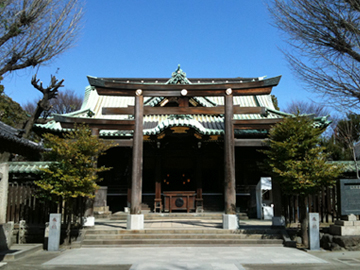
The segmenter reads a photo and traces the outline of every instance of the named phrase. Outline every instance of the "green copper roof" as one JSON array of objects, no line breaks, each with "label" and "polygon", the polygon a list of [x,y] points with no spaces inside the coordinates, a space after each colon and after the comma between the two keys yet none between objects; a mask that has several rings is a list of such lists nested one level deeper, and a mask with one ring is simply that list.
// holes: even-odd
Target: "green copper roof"
[{"label": "green copper roof", "polygon": [[[178,126],[187,126],[193,128],[202,135],[219,135],[224,133],[224,115],[192,115],[184,118],[165,115],[146,115],[144,118],[144,135],[153,135],[158,134],[167,128]],[[69,114],[63,115],[68,117],[87,118],[112,120],[133,119],[132,115],[102,115],[102,108],[122,108],[130,106],[134,106],[135,101],[134,97],[126,96],[107,96],[99,95],[94,87],[88,86],[85,91],[85,95],[83,104],[80,110]],[[213,78],[187,79],[186,73],[181,71],[180,64],[170,79],[163,79],[113,78],[93,78],[97,83],[114,82],[121,82],[126,84],[130,84],[134,83],[139,84],[195,84],[238,83],[255,82],[264,80],[264,77],[250,78]],[[234,106],[243,107],[265,107],[267,111],[267,115],[255,114],[235,114],[233,119],[240,120],[280,119],[291,115],[275,110],[275,109],[270,95],[251,95],[247,96],[236,96],[233,98]],[[215,96],[211,97],[191,97],[189,100],[190,106],[214,107],[224,105],[224,97],[220,96]],[[132,137],[132,131],[112,130],[100,130],[100,136],[105,137]],[[62,131],[61,124],[53,120],[43,125],[36,125],[36,128],[46,132]],[[144,106],[163,106],[167,98],[161,97],[144,97]],[[236,130],[234,134],[248,134],[252,133],[265,134],[265,130]],[[327,123],[325,119],[319,119],[317,124],[321,126]]]},{"label": "green copper roof", "polygon": [[[327,163],[336,165],[341,166],[343,166],[343,172],[347,173],[356,172],[356,168],[355,163],[354,161],[328,161]],[[360,161],[357,161],[357,165],[360,170]]]},{"label": "green copper roof", "polygon": [[52,162],[9,162],[9,173],[37,173],[39,172],[41,168],[48,168],[49,166]]}]

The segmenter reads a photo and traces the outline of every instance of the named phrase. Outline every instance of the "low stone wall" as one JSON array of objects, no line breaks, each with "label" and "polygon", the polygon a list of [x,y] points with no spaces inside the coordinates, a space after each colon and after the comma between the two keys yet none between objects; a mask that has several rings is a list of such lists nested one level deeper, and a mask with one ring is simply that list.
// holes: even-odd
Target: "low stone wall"
[{"label": "low stone wall", "polygon": [[14,227],[14,223],[10,222],[8,223],[0,224],[0,251],[9,249],[13,242],[13,238],[12,238]]},{"label": "low stone wall", "polygon": [[348,250],[349,251],[359,251],[360,249],[360,235],[345,236],[341,236],[333,235],[326,233],[322,234],[320,234],[320,246],[324,249],[334,251]]}]

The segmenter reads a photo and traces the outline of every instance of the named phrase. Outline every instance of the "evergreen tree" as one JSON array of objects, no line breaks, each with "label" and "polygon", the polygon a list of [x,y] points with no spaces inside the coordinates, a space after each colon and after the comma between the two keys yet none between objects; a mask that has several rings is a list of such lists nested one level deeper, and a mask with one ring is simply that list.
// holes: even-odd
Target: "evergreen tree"
[{"label": "evergreen tree", "polygon": [[[4,86],[0,84],[0,121],[1,121],[6,124],[16,128],[22,128],[24,124],[29,117],[26,113],[17,102],[14,101],[8,96],[4,93]],[[0,77],[0,82],[2,79],[2,77]]]},{"label": "evergreen tree", "polygon": [[[98,187],[97,182],[100,180],[97,173],[110,169],[103,167],[97,168],[97,160],[98,156],[114,145],[107,144],[97,137],[91,135],[91,131],[85,126],[79,126],[62,138],[52,134],[47,134],[44,136],[46,141],[45,145],[53,150],[45,155],[47,160],[56,161],[48,167],[42,170],[41,179],[34,183],[41,188],[39,195],[43,198],[51,200],[61,198],[66,202],[67,208],[67,213],[71,212],[73,199],[80,197],[94,198],[94,193]],[[70,221],[68,221],[67,238],[67,243],[69,242],[70,230]]]},{"label": "evergreen tree", "polygon": [[295,195],[299,195],[300,202],[299,204],[301,216],[301,227],[304,246],[308,246],[307,225],[307,214],[306,210],[307,204],[307,196],[316,192],[322,187],[334,185],[336,178],[341,174],[341,168],[326,163],[327,159],[327,155],[324,151],[324,147],[320,146],[320,136],[323,130],[313,127],[313,122],[310,118],[297,116],[286,119],[272,128],[269,134],[269,149],[261,151],[267,155],[266,162],[272,173],[275,181],[278,181],[283,193]]}]

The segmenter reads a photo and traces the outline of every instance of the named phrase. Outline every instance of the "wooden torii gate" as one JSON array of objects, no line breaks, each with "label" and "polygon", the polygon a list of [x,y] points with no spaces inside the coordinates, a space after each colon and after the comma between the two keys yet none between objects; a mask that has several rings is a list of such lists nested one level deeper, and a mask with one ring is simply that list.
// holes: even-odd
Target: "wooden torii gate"
[{"label": "wooden torii gate", "polygon": [[[225,215],[235,216],[236,210],[235,156],[234,146],[239,145],[245,145],[243,141],[234,139],[234,129],[267,129],[281,120],[279,119],[233,120],[233,114],[266,114],[266,107],[233,107],[233,96],[265,95],[270,94],[273,87],[279,83],[281,76],[272,78],[247,82],[186,84],[133,83],[127,81],[123,79],[101,78],[88,77],[89,82],[97,91],[99,95],[114,96],[130,96],[135,98],[135,106],[130,106],[126,108],[103,108],[102,115],[134,115],[134,120],[113,120],[69,117],[59,116],[56,120],[60,121],[63,127],[71,127],[76,123],[86,123],[97,133],[102,129],[134,130],[132,145],[133,149],[132,168],[131,210],[130,215],[136,219],[141,213],[142,183],[143,149],[143,116],[155,114],[167,115],[174,114],[225,114],[224,154],[225,158],[224,178]],[[189,107],[189,97],[196,97],[223,96],[225,106],[205,107]],[[179,97],[179,107],[144,107],[144,97]],[[132,225],[128,223],[128,229],[143,229],[143,215]],[[129,146],[129,140],[117,141],[121,146]],[[234,229],[232,225],[225,228]],[[248,141],[253,144],[252,140]]]}]

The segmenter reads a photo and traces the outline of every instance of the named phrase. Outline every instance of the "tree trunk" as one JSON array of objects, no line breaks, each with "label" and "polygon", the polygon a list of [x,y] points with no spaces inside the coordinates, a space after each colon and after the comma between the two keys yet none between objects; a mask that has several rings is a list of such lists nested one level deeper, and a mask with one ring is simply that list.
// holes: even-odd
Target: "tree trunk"
[{"label": "tree trunk", "polygon": [[299,197],[299,206],[300,214],[301,232],[302,242],[305,248],[308,248],[309,244],[308,231],[308,219],[307,206],[308,202],[307,201],[307,197],[304,195],[300,196]]},{"label": "tree trunk", "polygon": [[24,130],[25,130],[24,135],[23,133],[23,138],[29,138],[30,133],[34,124],[44,110],[44,109],[40,103],[44,103],[44,104],[48,103],[48,101],[44,101],[43,100],[39,101],[36,108],[34,113],[29,119],[26,123]]},{"label": "tree trunk", "polygon": [[71,228],[71,217],[72,201],[70,198],[65,204],[65,211],[64,211],[66,214],[66,232],[64,240],[64,245],[68,246],[69,244],[70,246]]},{"label": "tree trunk", "polygon": [[359,179],[359,171],[357,161],[355,149],[355,147],[352,147],[353,158],[356,172],[356,178]]}]

